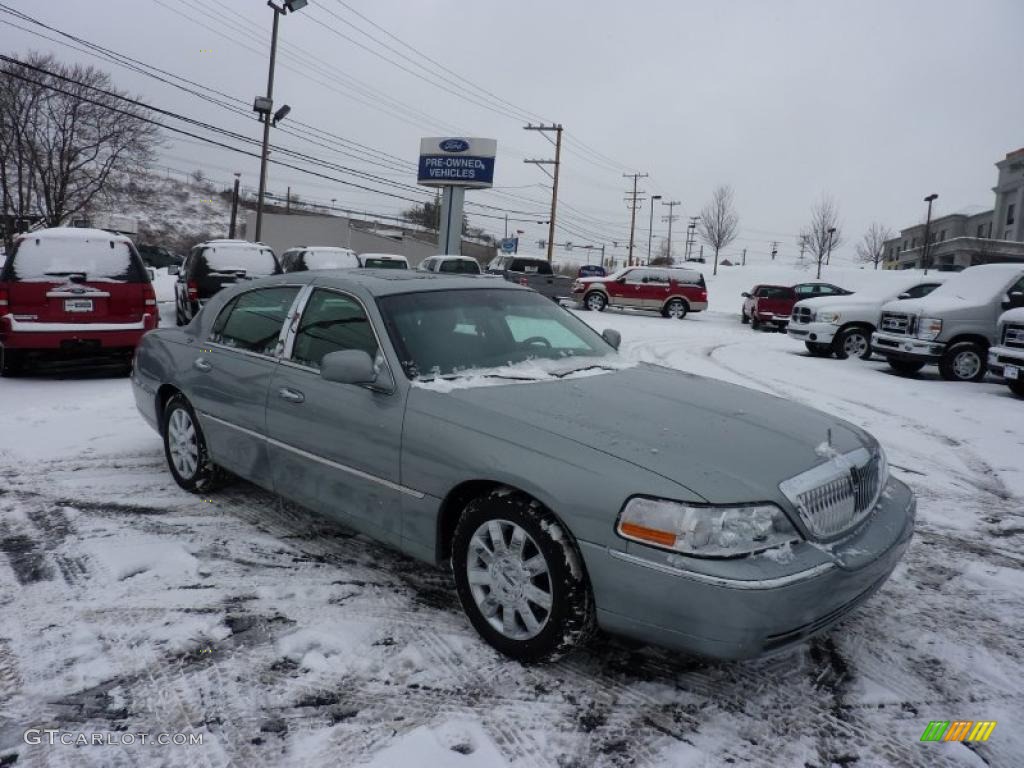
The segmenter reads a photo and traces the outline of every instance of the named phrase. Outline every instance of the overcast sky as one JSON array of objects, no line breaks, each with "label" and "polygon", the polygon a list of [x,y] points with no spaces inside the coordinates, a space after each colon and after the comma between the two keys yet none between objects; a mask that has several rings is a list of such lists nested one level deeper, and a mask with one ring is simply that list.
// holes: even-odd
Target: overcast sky
[{"label": "overcast sky", "polygon": [[[545,237],[550,181],[524,158],[552,158],[553,147],[539,133],[523,131],[524,116],[563,123],[566,137],[559,202],[567,227],[556,239],[581,244],[629,240],[625,172],[647,172],[640,189],[680,202],[672,241],[681,246],[688,216],[695,215],[719,183],[733,186],[742,230],[729,255],[747,247],[750,260],[765,259],[774,239],[784,260],[795,258],[797,233],[822,192],[838,201],[846,241],[839,254],[852,258],[854,245],[872,220],[898,230],[924,218],[923,196],[936,191],[938,215],[972,206],[992,207],[996,160],[1024,145],[1024,101],[1019,90],[1024,3],[1019,0],[829,0],[613,2],[606,0],[482,0],[310,0],[308,8],[282,19],[275,102],[293,107],[287,123],[302,122],[414,164],[421,135],[465,135],[497,138],[496,192],[469,192],[466,200],[515,211],[530,241]],[[264,93],[272,13],[263,0],[2,0],[6,4],[64,31],[245,100]],[[97,64],[111,73],[117,85],[154,104],[256,137],[261,133],[254,118],[240,116],[130,71],[4,25],[0,24],[4,51],[46,50],[65,60]],[[409,203],[271,166],[270,191],[282,194],[289,183],[301,196],[377,212],[397,212]],[[259,173],[256,159],[169,138],[160,164],[183,172],[202,167],[212,179],[229,183],[235,170],[254,188]],[[403,185],[415,183],[414,173],[356,150],[357,159],[276,131],[273,141],[336,163],[373,172]],[[472,223],[501,236],[505,222],[476,215],[500,210],[468,207]],[[637,215],[637,247],[646,254],[649,203]],[[655,206],[655,246],[666,233],[665,207]],[[386,186],[393,193],[417,198],[417,191]],[[364,184],[335,170],[322,172]]]}]

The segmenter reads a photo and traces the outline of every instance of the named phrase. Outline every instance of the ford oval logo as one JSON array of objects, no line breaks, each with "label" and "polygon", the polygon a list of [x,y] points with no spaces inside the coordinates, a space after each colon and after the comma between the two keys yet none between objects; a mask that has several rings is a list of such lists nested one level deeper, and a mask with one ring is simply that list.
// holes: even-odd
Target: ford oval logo
[{"label": "ford oval logo", "polygon": [[469,142],[462,139],[446,139],[439,144],[439,147],[446,152],[463,152],[469,149]]}]

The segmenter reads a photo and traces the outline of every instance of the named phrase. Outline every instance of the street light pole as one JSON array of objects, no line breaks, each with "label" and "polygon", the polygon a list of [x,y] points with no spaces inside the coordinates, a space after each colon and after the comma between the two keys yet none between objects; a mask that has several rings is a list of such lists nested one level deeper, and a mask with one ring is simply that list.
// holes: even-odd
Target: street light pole
[{"label": "street light pole", "polygon": [[[828,229],[828,235],[829,235],[827,248],[826,263],[829,263],[833,239],[836,228],[834,227]],[[817,269],[817,279],[820,279],[821,275],[821,261],[819,258]]]},{"label": "street light pole", "polygon": [[924,201],[928,203],[926,222],[924,232],[924,241],[922,255],[922,265],[924,269],[924,274],[927,275],[929,264],[928,260],[930,219],[932,210],[932,203],[939,196],[934,193],[924,198]]},{"label": "street light pole", "polygon": [[647,264],[650,265],[652,256],[653,224],[653,219],[654,201],[662,199],[662,195],[652,195],[651,199],[650,212],[649,238],[648,249],[648,257]]}]

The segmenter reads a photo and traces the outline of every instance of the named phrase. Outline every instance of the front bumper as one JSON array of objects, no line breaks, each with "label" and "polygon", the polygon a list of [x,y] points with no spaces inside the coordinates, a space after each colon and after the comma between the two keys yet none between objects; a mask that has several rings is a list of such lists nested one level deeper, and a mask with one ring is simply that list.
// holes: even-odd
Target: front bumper
[{"label": "front bumper", "polygon": [[891,479],[875,510],[853,534],[831,546],[803,543],[792,547],[792,559],[757,555],[729,560],[697,560],[630,543],[625,551],[579,542],[594,592],[599,624],[607,631],[673,649],[723,659],[749,658],[773,652],[800,642],[832,626],[877,591],[893,571],[908,546],[913,533],[916,505],[912,492],[900,481]]},{"label": "front bumper", "polygon": [[926,341],[907,336],[875,332],[872,336],[871,343],[873,350],[884,357],[899,360],[926,363],[937,363],[945,351],[946,343],[936,341]]},{"label": "front bumper", "polygon": [[1006,365],[1012,366],[1018,369],[1018,378],[1024,378],[1024,350],[1014,348],[1002,347],[991,347],[988,352],[988,369],[995,375],[1006,379],[1005,372]]},{"label": "front bumper", "polygon": [[777,315],[773,313],[756,312],[754,315],[758,321],[763,324],[768,324],[776,326],[780,330],[785,329],[789,323],[790,319],[790,315]]},{"label": "front bumper", "polygon": [[830,323],[814,322],[805,324],[798,324],[790,323],[788,327],[788,335],[795,339],[806,342],[808,341],[821,344],[831,344],[834,337],[839,327]]}]

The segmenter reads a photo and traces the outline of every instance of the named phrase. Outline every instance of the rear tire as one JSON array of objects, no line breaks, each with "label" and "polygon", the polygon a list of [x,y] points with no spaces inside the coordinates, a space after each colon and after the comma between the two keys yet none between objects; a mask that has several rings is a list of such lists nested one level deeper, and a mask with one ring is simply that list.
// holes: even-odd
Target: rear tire
[{"label": "rear tire", "polygon": [[745,312],[746,311],[742,311],[741,314],[741,323],[744,324],[748,324],[750,321],[750,319]]},{"label": "rear tire", "polygon": [[179,486],[192,493],[203,493],[213,491],[222,484],[225,478],[223,471],[210,460],[204,436],[193,408],[183,394],[179,393],[171,397],[164,407],[162,424],[166,459],[172,475]]},{"label": "rear tire", "polygon": [[987,368],[987,359],[986,350],[979,344],[967,341],[955,344],[946,350],[939,362],[939,371],[943,379],[948,381],[977,382],[984,378]]},{"label": "rear tire", "polygon": [[901,375],[912,375],[918,373],[926,364],[912,361],[892,359],[887,360],[890,367],[897,373]]},{"label": "rear tire", "polygon": [[862,360],[870,359],[872,352],[870,340],[870,333],[862,327],[856,326],[842,330],[833,341],[833,351],[837,359],[843,360],[852,357],[856,357]]},{"label": "rear tire", "polygon": [[554,661],[588,641],[596,629],[594,602],[579,552],[570,533],[550,512],[528,496],[503,489],[469,502],[454,530],[451,562],[460,601],[473,627],[493,647],[504,654],[524,663]]},{"label": "rear tire", "polygon": [[606,297],[599,291],[593,291],[585,295],[584,302],[585,308],[595,311],[604,311],[608,303]]},{"label": "rear tire", "polygon": [[671,299],[663,308],[662,313],[664,317],[682,320],[686,317],[689,308],[685,301],[678,299]]},{"label": "rear tire", "polygon": [[13,350],[5,347],[0,349],[0,376],[9,377],[13,377],[21,373],[24,367],[24,356],[21,350]]},{"label": "rear tire", "polygon": [[825,344],[807,341],[809,342],[805,342],[805,346],[810,354],[815,357],[821,357],[823,358],[832,356],[832,348],[830,344]]}]

